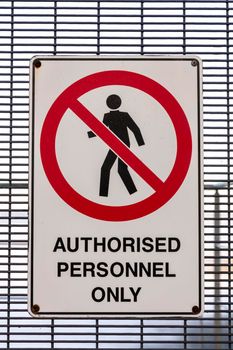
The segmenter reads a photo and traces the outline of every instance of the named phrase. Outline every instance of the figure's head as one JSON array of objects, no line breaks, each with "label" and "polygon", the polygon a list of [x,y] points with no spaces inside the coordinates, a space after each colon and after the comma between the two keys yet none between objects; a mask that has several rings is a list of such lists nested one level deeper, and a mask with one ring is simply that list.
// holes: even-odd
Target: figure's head
[{"label": "figure's head", "polygon": [[119,108],[121,104],[121,98],[117,95],[113,95],[115,94],[111,95],[107,98],[106,102],[107,104],[107,105],[109,108],[114,110]]}]

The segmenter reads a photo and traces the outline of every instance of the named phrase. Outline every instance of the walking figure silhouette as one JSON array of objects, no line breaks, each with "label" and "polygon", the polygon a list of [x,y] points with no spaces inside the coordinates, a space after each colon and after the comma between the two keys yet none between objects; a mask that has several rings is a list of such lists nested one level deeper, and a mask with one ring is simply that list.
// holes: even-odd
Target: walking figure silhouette
[{"label": "walking figure silhouette", "polygon": [[[112,110],[104,115],[103,123],[123,142],[130,148],[130,141],[128,132],[128,128],[132,131],[134,135],[139,146],[143,145],[145,144],[140,129],[127,112],[122,112],[117,109],[121,106],[121,98],[117,95],[111,95],[107,98],[106,102],[107,106]],[[135,185],[129,172],[128,167],[112,150],[109,150],[101,168],[100,184],[99,195],[107,197],[108,196],[109,188],[110,172],[114,163],[118,158],[118,172],[125,186],[130,194],[136,193],[137,189]],[[88,134],[89,137],[93,137],[97,135],[90,131]]]}]

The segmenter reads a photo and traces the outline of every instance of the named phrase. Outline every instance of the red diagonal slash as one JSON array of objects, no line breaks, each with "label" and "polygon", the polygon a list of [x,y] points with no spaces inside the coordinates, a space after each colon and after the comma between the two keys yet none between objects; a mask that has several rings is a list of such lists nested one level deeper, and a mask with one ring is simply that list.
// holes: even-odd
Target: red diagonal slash
[{"label": "red diagonal slash", "polygon": [[107,144],[124,162],[128,165],[149,185],[156,191],[157,191],[163,183],[138,157],[118,138],[102,123],[86,108],[83,104],[76,100],[75,100],[68,106],[85,124]]}]

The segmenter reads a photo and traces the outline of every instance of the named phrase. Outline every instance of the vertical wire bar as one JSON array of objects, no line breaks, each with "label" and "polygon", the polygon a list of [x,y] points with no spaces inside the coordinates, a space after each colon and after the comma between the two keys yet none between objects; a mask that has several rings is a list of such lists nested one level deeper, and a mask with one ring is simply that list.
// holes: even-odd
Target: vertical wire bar
[{"label": "vertical wire bar", "polygon": [[10,307],[11,309],[11,240],[12,208],[12,149],[13,145],[12,141],[13,111],[13,68],[14,64],[13,60],[14,56],[13,51],[14,53],[14,0],[11,0],[11,14],[10,19],[11,27],[10,34],[11,32],[10,47],[11,50],[10,55],[10,97],[9,101],[10,103],[9,110],[10,114],[9,127],[9,133],[10,131],[9,138],[9,207],[8,236],[8,280],[7,289],[8,293],[7,298],[7,345],[9,349],[11,346],[10,328],[11,324],[10,320],[11,314]]},{"label": "vertical wire bar", "polygon": [[97,4],[97,53],[95,54],[100,55],[100,1],[98,1]]},{"label": "vertical wire bar", "polygon": [[[53,54],[56,55],[57,53],[57,0],[54,0],[54,38],[53,36],[54,41],[53,50]],[[55,335],[55,321],[52,317],[51,322],[51,349],[54,349]]]},{"label": "vertical wire bar", "polygon": [[[143,55],[144,55],[144,1],[141,1],[141,7],[140,16],[141,14],[140,23],[140,31],[141,35],[140,50],[140,54]],[[142,349],[144,348],[143,339],[143,330],[144,332],[143,325],[143,319],[141,319],[140,322],[140,349]]]},{"label": "vertical wire bar", "polygon": [[182,32],[183,30],[183,43],[182,47],[183,45],[182,49],[183,47],[183,53],[185,56],[186,52],[186,4],[184,0],[183,2],[183,27]]},{"label": "vertical wire bar", "polygon": [[[100,55],[100,1],[98,1],[97,4],[97,50],[96,54],[99,55]],[[100,320],[96,319],[96,349],[99,349],[99,321]]]},{"label": "vertical wire bar", "polygon": [[141,1],[140,16],[140,32],[141,38],[140,36],[141,41],[140,42],[140,54],[143,55],[144,55],[144,1]]},{"label": "vertical wire bar", "polygon": [[96,349],[99,349],[99,321],[100,320],[96,319]]},{"label": "vertical wire bar", "polygon": [[57,0],[54,0],[54,46],[53,44],[54,48],[53,53],[55,56],[57,52]]},{"label": "vertical wire bar", "polygon": [[[144,1],[141,1],[140,14],[140,50],[140,54],[143,55],[144,55]],[[142,318],[140,321],[140,348],[143,349],[144,347],[144,336],[143,338],[144,330],[144,322]]]},{"label": "vertical wire bar", "polygon": [[216,329],[215,340],[215,346],[216,350],[218,350],[220,341],[219,333],[218,333],[221,329],[221,325],[220,316],[221,312],[220,299],[219,293],[220,295],[220,266],[219,268],[220,249],[219,244],[220,246],[220,194],[218,189],[215,190],[214,199],[214,231],[215,249],[214,253],[215,265],[214,271],[215,271],[214,277],[215,281],[215,291],[214,296],[215,310],[215,325]]},{"label": "vertical wire bar", "polygon": [[143,338],[144,332],[144,321],[142,318],[140,321],[140,349],[144,349],[144,336]]},{"label": "vertical wire bar", "polygon": [[228,199],[227,203],[228,213],[228,228],[229,232],[228,237],[228,349],[231,349],[232,342],[232,338],[231,334],[232,330],[231,311],[231,219],[230,215],[231,211],[230,198],[230,184],[231,178],[230,174],[231,170],[231,154],[230,143],[231,139],[230,118],[230,52],[229,47],[230,43],[229,32],[230,28],[229,17],[229,3],[230,2],[226,1],[226,48],[227,70],[227,157],[228,161],[227,168],[227,175],[228,185],[227,189]]},{"label": "vertical wire bar", "polygon": [[54,323],[54,319],[51,319],[51,328],[50,326],[51,330],[51,349],[54,349],[54,328],[55,324]]},{"label": "vertical wire bar", "polygon": [[[182,47],[183,51],[183,55],[187,54],[186,53],[186,3],[187,2],[183,1],[183,12],[182,10],[183,18],[183,30],[182,28],[183,34],[183,43]],[[188,320],[184,319],[184,349],[187,349],[187,321]]]}]

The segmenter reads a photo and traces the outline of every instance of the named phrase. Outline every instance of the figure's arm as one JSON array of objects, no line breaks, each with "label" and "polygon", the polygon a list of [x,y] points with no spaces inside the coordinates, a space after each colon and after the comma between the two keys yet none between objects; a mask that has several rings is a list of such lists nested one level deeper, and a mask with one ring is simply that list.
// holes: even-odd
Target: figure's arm
[{"label": "figure's arm", "polygon": [[[97,137],[96,136],[96,134],[92,131],[88,131],[87,133],[89,138]],[[107,119],[107,117],[105,113],[103,120],[103,123],[107,126],[108,126]]]},{"label": "figure's arm", "polygon": [[129,127],[129,128],[133,133],[139,146],[144,145],[145,143],[143,137],[139,128],[137,125],[130,116],[131,115],[127,114],[127,127]]},{"label": "figure's arm", "polygon": [[103,123],[108,127],[109,126],[109,122],[108,113],[106,113],[105,115],[104,113]]},{"label": "figure's arm", "polygon": [[91,131],[88,131],[87,133],[89,138],[97,137],[96,136],[96,134]]}]

